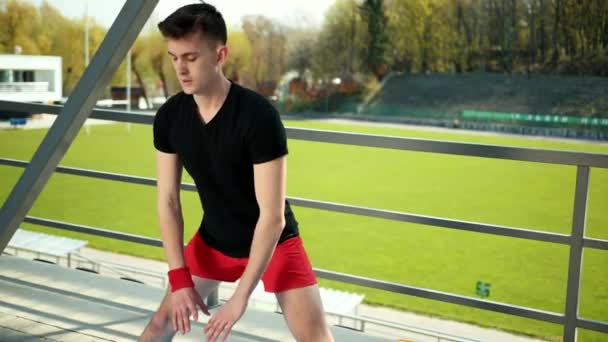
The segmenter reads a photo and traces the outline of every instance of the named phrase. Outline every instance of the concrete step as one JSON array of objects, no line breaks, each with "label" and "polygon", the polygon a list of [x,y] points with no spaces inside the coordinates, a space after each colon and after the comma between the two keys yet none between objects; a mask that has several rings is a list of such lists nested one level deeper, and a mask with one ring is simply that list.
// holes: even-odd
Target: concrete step
[{"label": "concrete step", "polygon": [[[0,259],[0,334],[2,341],[134,341],[145,326],[164,294],[163,290],[155,287],[112,278],[15,257],[3,255]],[[250,341],[293,341],[281,314],[248,309],[244,316],[235,326],[229,340],[233,342]],[[331,327],[337,341],[390,341],[384,339],[338,327]],[[200,341],[203,335],[202,330],[207,317],[203,315],[202,321],[193,324],[191,332],[183,336],[176,336],[175,341]]]}]

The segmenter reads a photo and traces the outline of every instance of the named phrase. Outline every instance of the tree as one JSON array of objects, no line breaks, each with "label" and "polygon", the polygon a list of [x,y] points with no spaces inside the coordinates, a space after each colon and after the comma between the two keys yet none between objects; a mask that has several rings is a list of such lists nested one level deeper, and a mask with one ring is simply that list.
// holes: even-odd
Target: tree
[{"label": "tree", "polygon": [[385,12],[384,4],[383,0],[365,0],[363,4],[360,8],[363,18],[367,22],[368,34],[368,46],[366,60],[367,67],[374,75],[380,81],[387,72],[388,59],[387,54],[390,47],[388,39],[387,26],[387,19]]},{"label": "tree", "polygon": [[169,89],[178,89],[170,86],[170,84],[177,87],[177,81],[172,70],[172,66],[169,60],[167,52],[165,48],[159,48],[165,46],[165,40],[156,28],[148,33],[148,45],[147,54],[151,64],[152,71],[159,82],[164,97],[168,97],[173,93]]},{"label": "tree", "polygon": [[267,78],[268,70],[268,64],[264,62],[264,58],[267,48],[266,33],[269,32],[272,25],[271,21],[268,18],[261,16],[255,17],[244,17],[242,27],[252,47],[256,47],[252,51],[252,68],[251,73],[252,79],[256,87],[259,87],[262,81]]},{"label": "tree", "polygon": [[224,67],[224,73],[227,77],[236,82],[244,82],[248,77],[251,70],[252,58],[252,46],[246,35],[243,31],[233,29],[228,32],[227,44],[229,53],[227,61]]},{"label": "tree", "polygon": [[456,24],[455,31],[457,35],[457,39],[455,42],[457,53],[454,64],[456,72],[460,73],[464,71],[472,71],[472,54],[474,41],[473,38],[473,29],[474,25],[473,23],[476,18],[472,10],[471,1],[459,0],[455,0],[455,14],[456,18],[455,22]]},{"label": "tree", "polygon": [[289,32],[288,53],[287,69],[296,70],[301,77],[307,70],[312,70],[313,66],[314,51],[318,32],[310,31],[311,30],[297,30],[293,29]]},{"label": "tree", "polygon": [[560,39],[559,33],[561,28],[562,8],[562,0],[554,0],[554,22],[552,39],[553,41],[553,54],[551,60],[552,64],[556,67],[560,56]]},{"label": "tree", "polygon": [[252,80],[258,90],[263,84],[272,83],[276,83],[285,70],[286,60],[286,43],[285,30],[281,25],[262,15],[244,16],[243,21],[242,28],[249,41],[252,48],[252,57],[251,72]]},{"label": "tree", "polygon": [[312,71],[317,39],[319,34],[318,24],[311,14],[303,11],[296,11],[289,19],[289,25],[285,27],[287,40],[286,42],[287,48],[286,70],[295,70],[301,76]]},{"label": "tree", "polygon": [[388,12],[389,28],[391,37],[394,37],[393,42],[395,61],[403,66],[399,69],[411,72],[442,71],[451,70],[457,55],[458,46],[457,41],[458,37],[457,32],[454,28],[454,4],[438,0],[419,0],[415,1],[403,0],[396,0],[389,3]]},{"label": "tree", "polygon": [[337,0],[326,12],[324,22],[322,28],[317,37],[312,66],[313,71],[316,76],[332,77],[336,75],[352,74],[365,69],[365,60],[368,35],[365,23],[359,14],[359,9],[356,2],[352,0]]},{"label": "tree", "polygon": [[0,48],[3,52],[14,53],[17,46],[21,47],[23,54],[39,54],[39,49],[34,33],[40,25],[40,18],[36,7],[28,3],[19,2],[15,0],[11,0],[2,4],[0,15],[0,21],[2,24],[2,30],[0,30]]},{"label": "tree", "polygon": [[148,97],[148,93],[146,89],[146,83],[143,78],[153,74],[151,60],[147,55],[146,50],[150,46],[149,42],[151,37],[146,35],[142,36],[140,35],[134,43],[131,49],[131,70],[135,76],[138,84],[142,91],[142,95],[147,105],[151,104]]},{"label": "tree", "polygon": [[[85,27],[84,18],[79,20],[67,20],[64,26],[57,30],[57,35],[53,37],[53,45],[51,53],[62,57],[63,77],[63,90],[64,94],[69,95],[82,76],[85,68],[84,51],[84,33]],[[101,44],[106,33],[105,29],[93,19],[90,19],[89,30],[89,49],[90,56],[93,56]]]}]

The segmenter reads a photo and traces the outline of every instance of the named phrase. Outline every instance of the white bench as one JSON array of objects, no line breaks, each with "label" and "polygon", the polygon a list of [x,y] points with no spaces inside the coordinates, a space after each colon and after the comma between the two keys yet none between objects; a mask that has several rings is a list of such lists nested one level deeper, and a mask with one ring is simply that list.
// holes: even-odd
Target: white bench
[{"label": "white bench", "polygon": [[[356,315],[358,305],[364,300],[364,295],[360,294],[319,287],[320,294],[324,309],[328,313],[335,315]],[[257,309],[271,311],[280,312],[280,308],[277,302],[275,295],[264,291],[262,282],[260,282],[253,291],[249,301],[249,305]]]}]

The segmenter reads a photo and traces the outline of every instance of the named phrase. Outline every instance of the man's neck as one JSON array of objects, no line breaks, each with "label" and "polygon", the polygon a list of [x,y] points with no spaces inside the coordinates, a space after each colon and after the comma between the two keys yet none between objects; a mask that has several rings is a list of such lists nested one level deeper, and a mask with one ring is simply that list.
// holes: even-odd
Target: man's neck
[{"label": "man's neck", "polygon": [[192,94],[197,105],[199,113],[205,122],[209,122],[217,113],[223,104],[228,94],[231,84],[229,80],[222,75],[208,90],[208,92],[201,94]]}]

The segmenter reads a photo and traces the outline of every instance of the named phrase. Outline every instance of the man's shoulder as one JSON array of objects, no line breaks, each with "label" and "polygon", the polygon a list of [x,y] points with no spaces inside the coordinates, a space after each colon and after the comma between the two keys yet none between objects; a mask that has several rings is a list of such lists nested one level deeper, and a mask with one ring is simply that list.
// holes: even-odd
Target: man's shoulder
[{"label": "man's shoulder", "polygon": [[169,97],[158,109],[155,114],[154,123],[154,127],[168,129],[174,125],[174,122],[182,115],[178,115],[179,112],[182,111],[184,100],[186,93],[180,92]]},{"label": "man's shoulder", "polygon": [[175,115],[179,112],[183,110],[183,106],[184,100],[187,95],[181,91],[169,97],[158,109],[155,115],[155,123],[163,125],[169,125],[180,115]]},{"label": "man's shoulder", "polygon": [[260,107],[265,108],[274,108],[268,99],[267,99],[262,95],[255,91],[251,89],[235,83],[233,85],[235,86],[238,93],[238,102],[245,103],[249,106],[255,106],[256,108]]},{"label": "man's shoulder", "polygon": [[180,105],[180,104],[186,96],[186,94],[182,91],[179,92],[169,97],[161,106],[158,111],[161,112],[162,110],[171,109],[176,109],[176,107]]}]

